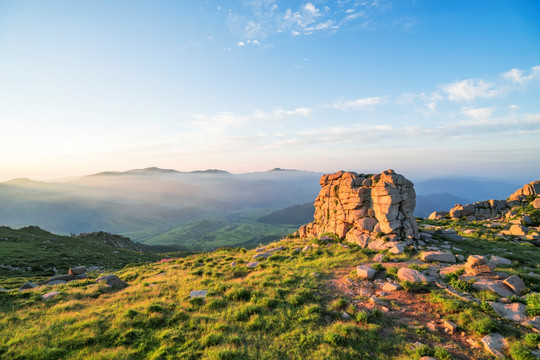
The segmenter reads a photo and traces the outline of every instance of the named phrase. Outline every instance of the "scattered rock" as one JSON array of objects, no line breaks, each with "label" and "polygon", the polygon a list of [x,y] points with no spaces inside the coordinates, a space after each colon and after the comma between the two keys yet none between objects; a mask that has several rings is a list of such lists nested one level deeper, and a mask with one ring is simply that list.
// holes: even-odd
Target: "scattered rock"
[{"label": "scattered rock", "polygon": [[26,282],[26,283],[22,285],[19,289],[19,291],[27,290],[28,289],[32,289],[38,287],[38,285],[32,282]]},{"label": "scattered rock", "polygon": [[384,291],[388,291],[391,292],[399,290],[402,288],[399,284],[391,283],[385,283],[382,287],[381,289]]},{"label": "scattered rock", "polygon": [[84,274],[87,270],[86,266],[80,266],[78,267],[71,268],[68,270],[68,274],[71,275],[77,275]]},{"label": "scattered rock", "polygon": [[501,281],[495,281],[484,279],[480,279],[472,284],[473,288],[480,291],[485,290],[492,291],[503,297],[510,297],[514,295],[514,293]]},{"label": "scattered rock", "polygon": [[529,228],[521,225],[512,225],[509,230],[510,235],[519,236],[526,236],[529,230]]},{"label": "scattered rock", "polygon": [[464,269],[464,265],[452,265],[440,269],[439,273],[440,277],[444,279],[448,274]]},{"label": "scattered rock", "polygon": [[517,303],[503,304],[496,302],[489,302],[495,312],[501,316],[507,319],[517,322],[522,322],[527,320],[528,318],[526,314],[526,306],[521,303]]},{"label": "scattered rock", "polygon": [[246,264],[246,267],[249,268],[254,268],[258,266],[259,264],[259,262],[250,262]]},{"label": "scattered rock", "polygon": [[307,245],[300,251],[304,252],[304,253],[309,251],[310,249],[311,251],[311,246]]},{"label": "scattered rock", "polygon": [[61,293],[58,291],[52,291],[43,295],[42,298],[45,301],[52,299]]},{"label": "scattered rock", "polygon": [[54,280],[49,282],[46,284],[50,286],[66,284],[66,281],[62,280]]},{"label": "scattered rock", "polygon": [[452,253],[436,251],[428,251],[426,252],[422,252],[421,254],[421,258],[423,261],[430,262],[442,262],[453,263],[457,262],[455,257]]},{"label": "scattered rock", "polygon": [[418,359],[420,360],[439,360],[435,358],[430,356],[423,356]]},{"label": "scattered rock", "polygon": [[398,243],[393,247],[389,249],[389,252],[395,255],[403,254],[405,250],[405,245],[402,243]]},{"label": "scattered rock", "polygon": [[449,212],[445,211],[436,211],[432,213],[431,213],[428,218],[430,220],[439,220],[444,219],[445,216],[449,215]]},{"label": "scattered rock", "polygon": [[448,320],[444,320],[442,325],[446,332],[450,334],[454,334],[456,332],[458,325],[453,322]]},{"label": "scattered rock", "polygon": [[470,255],[468,258],[464,268],[466,273],[470,275],[476,275],[490,273],[492,269],[487,265],[487,259],[485,256],[477,255]]},{"label": "scattered rock", "polygon": [[346,320],[350,319],[350,315],[346,312],[343,312],[341,318],[344,320]]},{"label": "scattered rock", "polygon": [[506,285],[511,289],[517,294],[520,295],[526,290],[526,287],[524,283],[520,277],[516,275],[514,275],[509,277],[503,281],[505,285]]},{"label": "scattered rock", "polygon": [[272,249],[267,250],[267,252],[271,253],[284,250],[285,249],[284,246],[280,246]]},{"label": "scattered rock", "polygon": [[195,291],[191,291],[190,294],[190,298],[205,298],[208,292],[208,290],[197,290]]},{"label": "scattered rock", "polygon": [[233,267],[235,267],[237,265],[236,261],[232,261],[234,262],[231,262],[230,266]]},{"label": "scattered rock", "polygon": [[512,261],[508,259],[502,257],[496,256],[492,256],[487,264],[493,269],[500,266],[508,266],[512,265]]},{"label": "scattered rock", "polygon": [[407,281],[415,283],[421,283],[428,282],[428,281],[427,277],[420,272],[416,270],[403,267],[398,270],[397,275],[400,281]]},{"label": "scattered rock", "polygon": [[252,258],[252,260],[261,259],[266,259],[272,255],[271,253],[259,253],[255,254]]},{"label": "scattered rock", "polygon": [[362,279],[366,280],[370,280],[375,276],[376,272],[377,271],[370,266],[366,265],[362,265],[357,267],[357,276]]},{"label": "scattered rock", "polygon": [[377,254],[373,257],[373,261],[376,262],[382,262],[384,258],[384,255],[382,254]]},{"label": "scattered rock", "polygon": [[122,280],[116,275],[112,274],[108,274],[100,277],[96,280],[96,282],[101,283],[105,283],[110,286],[114,288],[123,288],[127,286],[128,286],[128,284]]},{"label": "scattered rock", "polygon": [[495,356],[496,358],[503,359],[506,357],[503,353],[503,349],[509,345],[506,340],[503,336],[498,333],[492,333],[494,334],[487,335],[482,338],[481,341],[483,344],[485,350]]}]

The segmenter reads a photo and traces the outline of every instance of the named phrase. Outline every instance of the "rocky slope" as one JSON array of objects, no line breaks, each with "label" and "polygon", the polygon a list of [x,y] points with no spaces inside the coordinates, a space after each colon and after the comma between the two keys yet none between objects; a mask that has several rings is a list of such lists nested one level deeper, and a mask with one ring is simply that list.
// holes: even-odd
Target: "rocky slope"
[{"label": "rocky slope", "polygon": [[471,221],[501,219],[509,219],[515,215],[517,211],[530,205],[535,209],[540,209],[540,180],[538,180],[527,184],[513,193],[505,200],[488,200],[465,205],[457,204],[448,212],[441,211],[430,214],[429,219],[441,219],[447,216],[454,219],[465,217],[466,220]]}]

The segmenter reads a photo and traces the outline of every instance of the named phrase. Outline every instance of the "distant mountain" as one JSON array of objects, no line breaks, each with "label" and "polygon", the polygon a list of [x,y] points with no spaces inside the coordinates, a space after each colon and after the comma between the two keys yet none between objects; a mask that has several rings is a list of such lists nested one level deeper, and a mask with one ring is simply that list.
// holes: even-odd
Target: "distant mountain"
[{"label": "distant mountain", "polygon": [[456,204],[467,204],[472,202],[471,200],[467,199],[448,193],[438,193],[440,194],[435,194],[417,195],[416,200],[416,207],[414,213],[415,217],[428,217],[432,212],[437,211],[447,211],[452,208]]},{"label": "distant mountain", "polygon": [[466,199],[471,202],[480,201],[490,199],[505,199],[517,188],[521,187],[524,184],[519,184],[511,182],[493,181],[488,179],[483,180],[464,178],[436,178],[423,181],[415,182],[415,188],[417,195],[438,194],[446,193]]},{"label": "distant mountain", "polygon": [[315,208],[312,202],[307,204],[297,205],[276,211],[261,217],[256,220],[260,223],[273,224],[287,224],[291,225],[300,226],[313,221],[314,217]]}]

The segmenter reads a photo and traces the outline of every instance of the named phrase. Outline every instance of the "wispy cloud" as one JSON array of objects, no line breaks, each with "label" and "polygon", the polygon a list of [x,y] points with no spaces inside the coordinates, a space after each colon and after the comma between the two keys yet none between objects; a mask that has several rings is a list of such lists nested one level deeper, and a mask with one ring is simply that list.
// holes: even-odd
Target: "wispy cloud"
[{"label": "wispy cloud", "polygon": [[[310,35],[323,32],[335,32],[346,27],[366,28],[375,24],[378,13],[391,11],[392,7],[386,1],[338,2],[330,1],[302,2],[298,7],[291,7],[289,3],[275,0],[252,0],[244,2],[243,8],[229,9],[227,22],[231,31],[243,42],[247,44],[247,40],[255,40],[259,41],[280,34],[289,34],[293,36]],[[395,23],[400,26],[409,28],[415,25],[415,18],[409,17],[406,22],[398,19]],[[218,11],[222,12],[221,7]]]},{"label": "wispy cloud", "polygon": [[355,110],[372,108],[379,105],[386,103],[387,99],[380,97],[368,97],[364,98],[360,98],[355,100],[351,100],[343,101],[343,100],[332,103],[331,107],[335,109],[344,110]]},{"label": "wispy cloud", "polygon": [[478,98],[488,98],[495,97],[501,94],[502,90],[497,88],[494,83],[484,81],[475,79],[468,79],[466,80],[458,81],[441,86],[442,91],[447,95],[449,100],[454,101],[463,101],[470,102]]}]

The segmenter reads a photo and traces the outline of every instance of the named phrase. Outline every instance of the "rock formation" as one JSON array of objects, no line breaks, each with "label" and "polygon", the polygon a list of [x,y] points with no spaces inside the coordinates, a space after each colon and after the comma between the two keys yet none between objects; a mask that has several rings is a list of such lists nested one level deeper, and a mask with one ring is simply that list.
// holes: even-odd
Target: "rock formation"
[{"label": "rock formation", "polygon": [[512,209],[519,207],[524,207],[530,204],[536,209],[540,208],[540,180],[538,180],[527,184],[510,195],[508,199],[504,200],[488,200],[465,205],[457,204],[448,212],[444,212],[440,211],[432,213],[428,219],[441,219],[447,216],[454,219],[465,218],[469,221],[473,221],[493,219],[500,219],[507,218],[512,216]]},{"label": "rock formation", "polygon": [[412,182],[390,169],[372,176],[341,171],[336,173],[323,175],[320,180],[321,190],[314,204],[315,208],[314,222],[300,227],[297,234],[301,237],[318,237],[326,233],[333,233],[349,242],[366,247],[371,240],[383,236],[390,240],[418,239],[418,227],[413,214],[416,203],[416,196]]}]

